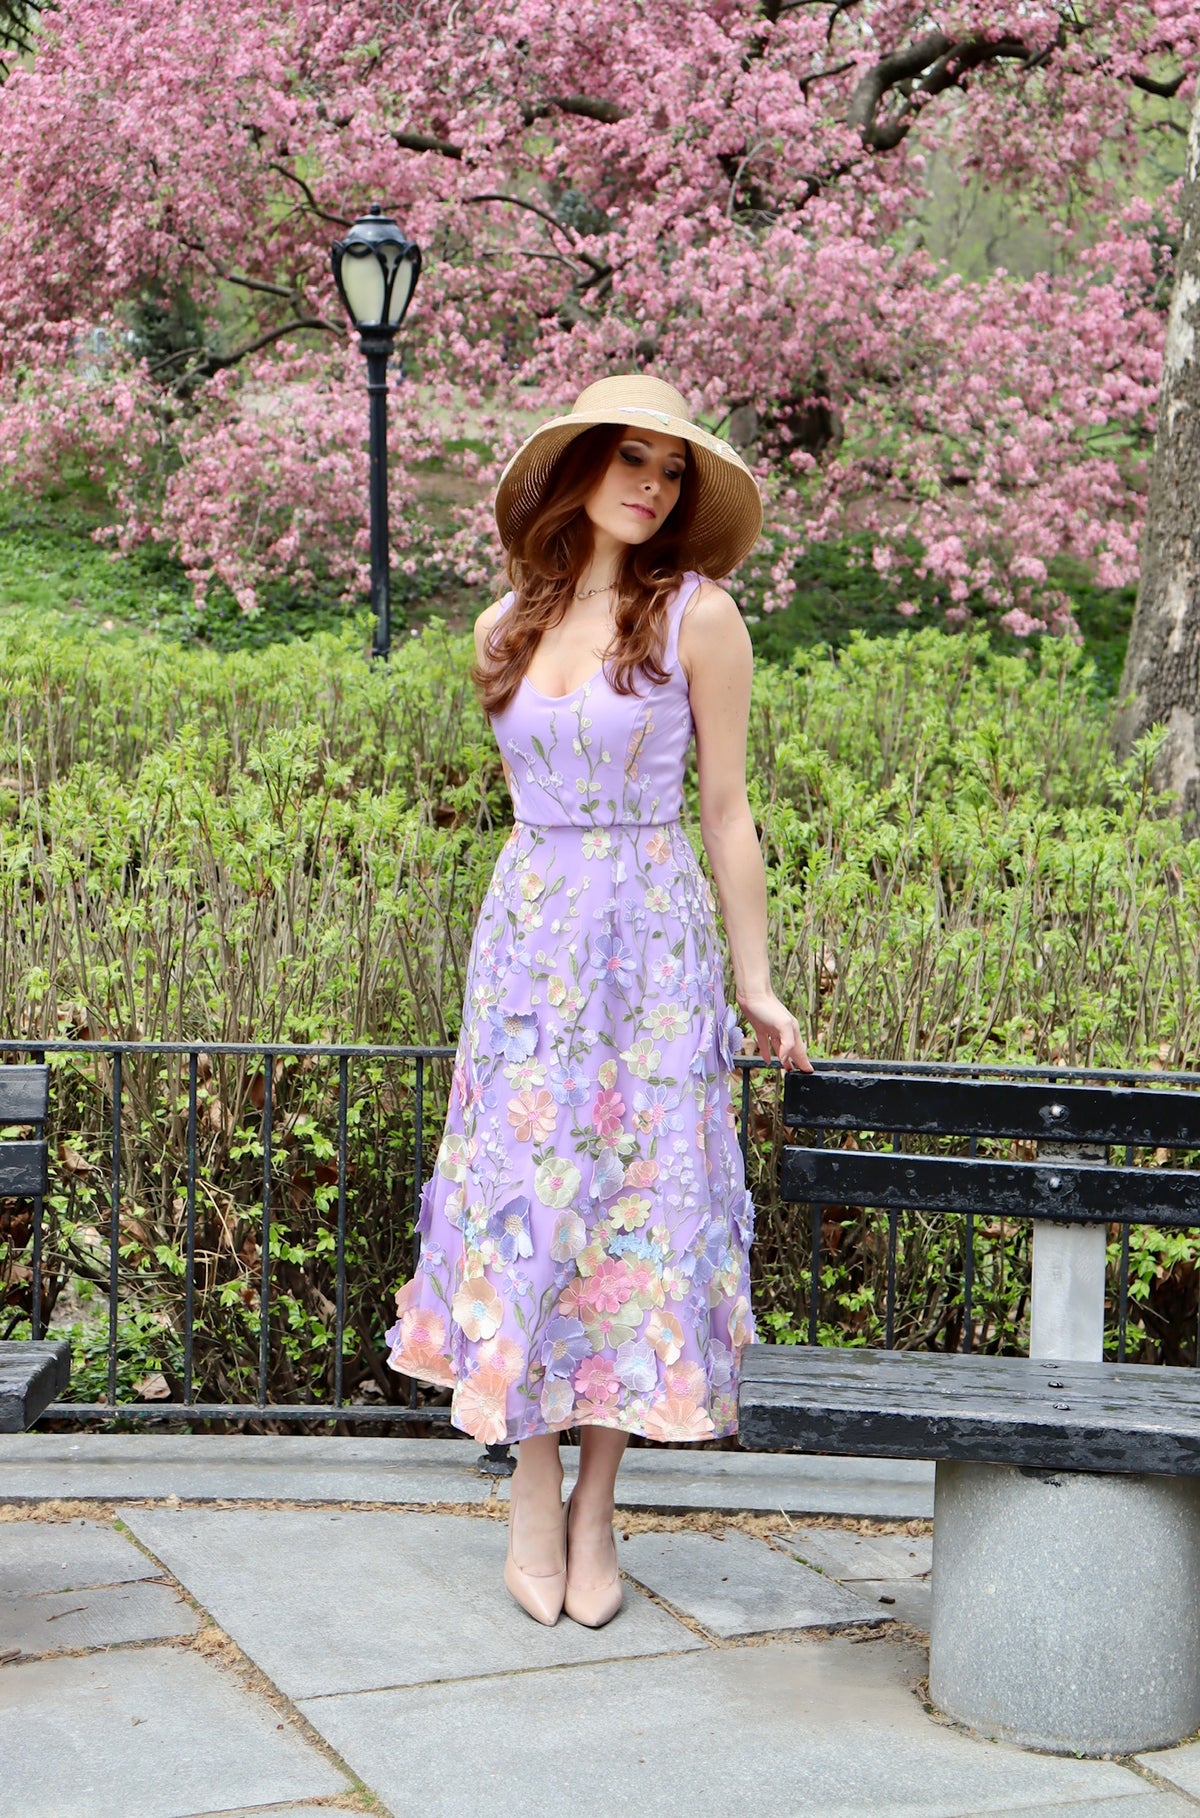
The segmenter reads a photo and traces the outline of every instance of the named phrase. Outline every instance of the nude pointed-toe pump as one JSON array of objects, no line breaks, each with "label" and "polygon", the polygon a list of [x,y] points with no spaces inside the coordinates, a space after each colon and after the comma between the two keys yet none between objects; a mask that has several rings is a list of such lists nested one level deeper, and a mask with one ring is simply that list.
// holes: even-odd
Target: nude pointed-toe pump
[{"label": "nude pointed-toe pump", "polygon": [[[599,1628],[612,1619],[622,1607],[623,1591],[618,1567],[615,1567],[612,1578],[600,1586],[584,1590],[570,1583],[569,1516],[571,1497],[567,1499],[565,1524],[568,1536],[568,1554],[565,1593],[563,1607],[568,1617],[584,1626]],[[614,1554],[617,1543],[613,1537]]]},{"label": "nude pointed-toe pump", "polygon": [[[516,1506],[510,1492],[508,1546],[503,1576],[505,1585],[517,1603],[534,1619],[547,1626],[555,1625],[563,1608],[566,1589],[566,1569],[546,1574],[532,1574],[519,1567],[514,1559],[512,1543],[516,1517]],[[565,1548],[565,1521],[564,1517],[564,1552]]]}]

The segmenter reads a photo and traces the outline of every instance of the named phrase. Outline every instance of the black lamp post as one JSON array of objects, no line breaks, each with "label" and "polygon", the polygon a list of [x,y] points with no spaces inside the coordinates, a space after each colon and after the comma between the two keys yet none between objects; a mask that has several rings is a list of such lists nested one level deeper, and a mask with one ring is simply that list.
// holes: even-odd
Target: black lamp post
[{"label": "black lamp post", "polygon": [[376,203],[351,226],[344,239],[331,246],[332,271],[343,304],[360,338],[360,348],[366,359],[369,402],[371,595],[376,621],[372,656],[386,659],[390,650],[390,580],[387,481],[386,406],[387,369],[395,335],[404,319],[421,267],[421,253]]}]

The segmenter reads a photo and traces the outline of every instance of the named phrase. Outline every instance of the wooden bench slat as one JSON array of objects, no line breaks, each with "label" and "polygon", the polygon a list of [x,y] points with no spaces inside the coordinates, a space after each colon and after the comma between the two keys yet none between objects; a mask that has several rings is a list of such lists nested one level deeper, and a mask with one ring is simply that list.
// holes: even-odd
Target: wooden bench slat
[{"label": "wooden bench slat", "polygon": [[0,1433],[21,1432],[28,1428],[67,1387],[70,1374],[70,1345],[66,1340],[0,1342]]},{"label": "wooden bench slat", "polygon": [[893,1074],[871,1074],[820,1068],[811,1074],[789,1071],[784,1080],[784,1123],[791,1128],[856,1129],[931,1134],[957,1134],[1147,1146],[1200,1147],[1200,1090],[1086,1086],[938,1078]]},{"label": "wooden bench slat", "polygon": [[905,1155],[901,1153],[786,1147],[783,1152],[781,1196],[785,1203],[811,1203],[983,1213],[995,1217],[1048,1220],[1066,1223],[1148,1223],[1161,1226],[1200,1227],[1200,1171],[1065,1164],[1056,1161],[1006,1162],[982,1158]]},{"label": "wooden bench slat", "polygon": [[0,1065],[0,1126],[40,1123],[47,1117],[50,1068],[44,1065]]},{"label": "wooden bench slat", "polygon": [[47,1184],[47,1144],[39,1141],[7,1141],[0,1143],[0,1196],[37,1196],[45,1193]]},{"label": "wooden bench slat", "polygon": [[739,1402],[739,1441],[749,1449],[795,1449],[836,1454],[1009,1463],[1032,1468],[1200,1476],[1200,1377],[1192,1370],[1170,1367],[757,1344],[743,1352]]}]

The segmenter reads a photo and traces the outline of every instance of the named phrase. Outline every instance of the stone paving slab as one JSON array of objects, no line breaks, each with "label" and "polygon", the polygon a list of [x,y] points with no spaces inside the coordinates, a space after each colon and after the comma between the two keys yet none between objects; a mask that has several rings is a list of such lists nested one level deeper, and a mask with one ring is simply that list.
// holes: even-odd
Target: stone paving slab
[{"label": "stone paving slab", "polygon": [[831,1580],[749,1536],[732,1530],[720,1539],[706,1533],[682,1532],[637,1534],[619,1544],[620,1565],[626,1573],[712,1633],[727,1638],[810,1628],[835,1628],[866,1622],[883,1623],[893,1619],[886,1610],[871,1607]]},{"label": "stone paving slab", "polygon": [[1200,1742],[1191,1742],[1169,1749],[1148,1752],[1135,1757],[1141,1764],[1195,1799],[1200,1799]]},{"label": "stone paving slab", "polygon": [[157,1640],[194,1633],[200,1624],[197,1614],[172,1587],[157,1583],[136,1582],[87,1590],[11,1598],[0,1595],[0,1653],[17,1646],[26,1655],[45,1655],[70,1649],[107,1647],[133,1642]]},{"label": "stone paving slab", "polygon": [[[0,1501],[83,1500],[271,1500],[426,1503],[487,1501],[495,1482],[504,1498],[508,1482],[485,1478],[476,1467],[483,1448],[476,1441],[330,1437],[162,1434],[34,1434],[0,1435]],[[933,1518],[933,1463],[640,1446],[627,1451],[619,1482],[620,1506],[630,1509],[736,1509],[767,1513],[848,1515],[884,1519]],[[578,1448],[562,1448],[569,1486],[577,1468]]]},{"label": "stone paving slab", "polygon": [[847,1531],[796,1526],[771,1537],[795,1558],[813,1566],[872,1607],[911,1624],[928,1633],[931,1621],[931,1600],[932,1536],[899,1534],[863,1535]]},{"label": "stone paving slab", "polygon": [[475,1681],[471,1686],[433,1685],[305,1701],[301,1707],[310,1721],[393,1810],[433,1818],[458,1818],[491,1805],[506,1818],[545,1818],[546,1813],[608,1814],[632,1809],[642,1818],[764,1818],[967,1818],[1025,1811],[1079,1815],[1111,1800],[1115,1818],[1147,1818],[1145,1781],[1118,1765],[1045,1756],[973,1739],[926,1717],[911,1688],[924,1668],[924,1655],[884,1635],[858,1644],[839,1638],[712,1650],[670,1659],[613,1662]]},{"label": "stone paving slab", "polygon": [[932,1569],[933,1540],[931,1535],[888,1534],[864,1535],[852,1531],[796,1526],[771,1537],[796,1557],[839,1581],[860,1580],[889,1580],[927,1575]]},{"label": "stone paving slab", "polygon": [[620,1656],[666,1655],[705,1646],[689,1629],[633,1590],[620,1620],[596,1632],[566,1620],[548,1628],[535,1623],[511,1598],[501,1582],[507,1539],[505,1523],[479,1518],[392,1512],[129,1510],[126,1519],[135,1533],[279,1688],[293,1698],[514,1672],[532,1666],[558,1667]]},{"label": "stone paving slab", "polygon": [[843,1587],[848,1594],[860,1599],[870,1607],[881,1610],[892,1618],[908,1622],[928,1635],[931,1625],[931,1587],[927,1580],[905,1578],[896,1580],[847,1580]]},{"label": "stone paving slab", "polygon": [[1054,1818],[1195,1818],[1196,1807],[1191,1801],[1170,1793],[1150,1789],[1140,1796],[1094,1799],[1048,1805],[1039,1804],[989,1813],[989,1818],[1043,1818],[1047,1814],[1054,1814]]},{"label": "stone paving slab", "polygon": [[[275,1804],[250,1808],[242,1808],[233,1812],[226,1810],[194,1815],[194,1818],[332,1818],[337,1818],[337,1814],[342,1808],[323,1805],[319,1807],[307,1804],[299,1805],[289,1803],[285,1805]],[[387,1818],[380,1807],[375,1807],[376,1818]]]},{"label": "stone paving slab", "polygon": [[168,1647],[151,1647],[4,1667],[0,1708],[0,1818],[190,1818],[219,1811],[325,1797],[351,1790],[347,1778],[267,1704],[193,1651]]},{"label": "stone paving slab", "polygon": [[158,1567],[124,1537],[100,1522],[84,1520],[68,1522],[0,1522],[0,1592],[11,1596],[44,1593],[135,1581],[158,1576]]}]

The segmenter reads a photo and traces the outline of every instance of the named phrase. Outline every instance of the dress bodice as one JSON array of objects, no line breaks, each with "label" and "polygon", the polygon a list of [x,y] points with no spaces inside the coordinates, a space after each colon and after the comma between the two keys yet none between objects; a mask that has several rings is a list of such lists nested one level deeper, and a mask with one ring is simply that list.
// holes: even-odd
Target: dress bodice
[{"label": "dress bodice", "polygon": [[[627,824],[651,825],[674,821],[682,813],[684,769],[693,727],[687,679],[677,659],[680,619],[703,577],[689,571],[669,604],[667,638],[662,663],[669,680],[659,685],[638,674],[633,695],[614,691],[602,666],[578,688],[562,697],[546,697],[524,678],[507,705],[490,719],[497,741],[509,767],[516,820],[533,825],[591,827]],[[500,604],[506,612],[515,597],[509,592]]]}]

